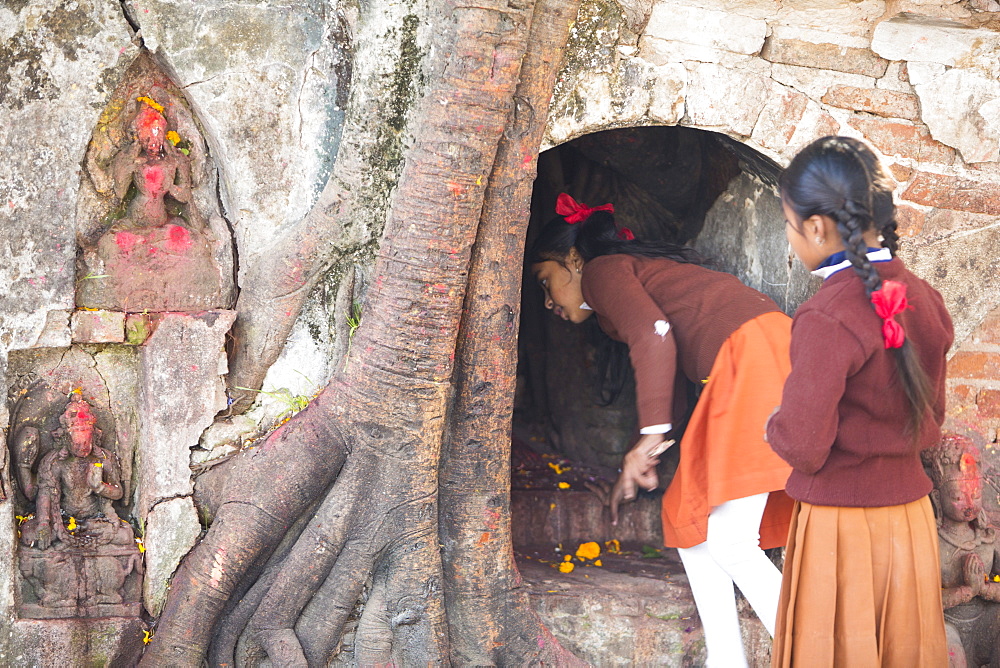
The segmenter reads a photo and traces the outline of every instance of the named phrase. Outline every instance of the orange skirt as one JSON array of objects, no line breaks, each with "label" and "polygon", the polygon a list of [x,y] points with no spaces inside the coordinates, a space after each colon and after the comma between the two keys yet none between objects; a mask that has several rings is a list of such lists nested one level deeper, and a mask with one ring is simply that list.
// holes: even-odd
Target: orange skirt
[{"label": "orange skirt", "polygon": [[942,603],[937,530],[930,500],[926,497],[908,504],[867,508],[819,506],[797,502],[786,552],[780,601],[772,654],[772,667],[796,666],[933,668],[949,666]]},{"label": "orange skirt", "polygon": [[765,424],[772,411],[780,405],[782,388],[790,369],[789,353],[791,318],[780,312],[770,312],[748,321],[727,338],[720,349],[681,442],[678,468],[663,498],[661,514],[665,546],[690,548],[706,540],[708,515],[712,508],[730,500],[771,492],[760,527],[762,549],[785,545],[793,503],[783,490],[791,469],[764,441]]}]

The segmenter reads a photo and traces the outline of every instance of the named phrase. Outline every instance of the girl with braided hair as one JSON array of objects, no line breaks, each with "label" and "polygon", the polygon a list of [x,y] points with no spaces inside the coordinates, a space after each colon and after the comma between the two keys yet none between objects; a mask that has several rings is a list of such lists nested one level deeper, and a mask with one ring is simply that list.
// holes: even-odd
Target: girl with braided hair
[{"label": "girl with braided hair", "polygon": [[892,189],[874,153],[862,141],[844,137],[824,137],[805,148],[794,158],[779,180],[789,245],[805,266],[824,279],[822,286],[794,315],[791,348],[792,367],[780,405],[765,429],[770,446],[794,468],[785,489],[796,503],[788,539],[772,666],[878,666],[923,667],[948,665],[942,605],[937,529],[928,495],[933,485],[921,466],[921,451],[939,442],[944,413],[946,354],[953,340],[952,324],[939,292],[907,270],[895,255],[896,241]]},{"label": "girl with braided hair", "polygon": [[769,632],[773,631],[782,576],[762,550],[785,544],[792,503],[783,490],[790,469],[762,439],[765,420],[779,400],[788,367],[790,320],[772,300],[730,275],[703,267],[694,249],[669,243],[637,240],[627,228],[617,228],[610,203],[590,209],[564,193],[557,198],[556,217],[543,228],[529,254],[532,272],[545,294],[545,306],[567,321],[580,324],[595,314],[602,331],[626,345],[635,376],[640,437],[625,457],[610,498],[612,522],[617,522],[618,504],[634,499],[638,488],[656,489],[658,456],[675,441],[667,439],[672,430],[676,378],[681,375],[703,388],[683,435],[678,468],[664,495],[661,515],[665,546],[678,548],[702,622],[708,652],[707,665],[726,668],[746,666],[735,601],[734,583],[740,588]]}]

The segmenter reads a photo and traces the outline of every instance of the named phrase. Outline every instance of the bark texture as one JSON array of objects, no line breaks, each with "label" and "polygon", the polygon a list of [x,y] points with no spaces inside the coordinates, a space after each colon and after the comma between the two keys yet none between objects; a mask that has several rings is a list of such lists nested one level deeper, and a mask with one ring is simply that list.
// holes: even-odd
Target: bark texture
[{"label": "bark texture", "polygon": [[[530,613],[513,562],[509,532],[509,423],[512,398],[521,247],[536,156],[558,54],[575,9],[543,0],[532,31],[533,3],[441,3],[430,28],[436,39],[426,59],[427,85],[413,112],[412,135],[376,259],[373,279],[348,363],[306,410],[235,460],[213,526],[180,566],[143,666],[198,665],[208,655],[213,665],[255,665],[266,657],[275,665],[325,665],[337,650],[348,622],[354,624],[354,659],[359,664],[570,663],[574,661]],[[317,269],[330,260],[321,233],[288,254],[293,280],[265,301],[293,309]],[[473,427],[451,431],[444,517],[447,571],[439,544],[439,477],[445,428],[478,413]],[[350,194],[329,185],[321,200],[327,233],[350,218]],[[461,390],[456,409],[448,414],[463,301],[470,314],[463,331]],[[478,542],[485,522],[498,540]],[[454,560],[475,559],[469,571],[455,568]],[[467,502],[457,499],[463,484],[474,490]],[[466,295],[474,244],[473,293]],[[530,36],[542,46],[524,58]],[[481,594],[492,585],[498,590],[485,605]],[[523,60],[529,66],[517,89]]]}]

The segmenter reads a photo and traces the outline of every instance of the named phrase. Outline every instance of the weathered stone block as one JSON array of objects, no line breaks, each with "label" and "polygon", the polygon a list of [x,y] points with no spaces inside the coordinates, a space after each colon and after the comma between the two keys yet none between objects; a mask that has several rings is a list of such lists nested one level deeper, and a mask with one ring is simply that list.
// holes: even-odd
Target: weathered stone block
[{"label": "weathered stone block", "polygon": [[904,13],[878,24],[872,37],[872,50],[886,59],[937,63],[948,66],[960,66],[972,60],[991,58],[995,60],[1000,52],[1000,33],[988,29],[971,27],[957,21],[908,14]]},{"label": "weathered stone block", "polygon": [[927,82],[914,86],[920,98],[922,118],[935,139],[959,150],[964,160],[969,163],[1000,161],[1000,83],[995,76],[987,76],[978,71],[956,68],[947,71]]},{"label": "weathered stone block", "polygon": [[770,37],[764,43],[761,56],[772,63],[782,63],[863,75],[878,78],[884,75],[888,66],[888,61],[869,50],[855,47],[848,47],[835,44],[820,44],[801,40]]},{"label": "weathered stone block", "polygon": [[1000,188],[995,184],[964,179],[954,176],[924,172],[917,172],[909,186],[902,194],[903,199],[914,203],[946,209],[993,215],[1000,215]]},{"label": "weathered stone block", "polygon": [[133,666],[137,664],[142,652],[144,633],[148,628],[140,618],[112,618],[101,619],[29,620],[18,620],[13,623],[14,643],[14,655],[9,665],[26,666]]},{"label": "weathered stone block", "polygon": [[771,78],[777,82],[795,89],[814,99],[820,99],[833,86],[849,86],[861,88],[870,88],[875,86],[877,80],[873,77],[830,70],[820,70],[810,67],[775,63],[771,67]]},{"label": "weathered stone block", "polygon": [[796,129],[800,123],[808,105],[809,101],[805,95],[789,88],[779,86],[775,86],[775,93],[769,97],[766,106],[753,130],[752,139],[760,145],[764,147],[779,149],[786,147],[791,141]]},{"label": "weathered stone block", "polygon": [[914,237],[920,234],[923,228],[925,221],[925,214],[914,207],[903,205],[898,205],[896,210],[897,234],[902,238]]},{"label": "weathered stone block", "polygon": [[846,86],[833,86],[822,98],[822,102],[840,108],[871,113],[888,118],[902,118],[910,120],[918,120],[920,116],[920,105],[917,96],[913,94],[881,89],[861,88]]},{"label": "weathered stone block", "polygon": [[168,582],[183,557],[195,544],[201,532],[201,527],[192,497],[181,497],[164,501],[155,505],[146,517],[144,539],[146,570],[143,586],[143,597],[146,609],[154,616],[159,616],[166,599]]},{"label": "weathered stone block", "polygon": [[977,343],[1000,345],[1000,311],[995,311],[987,316],[979,326],[973,336],[973,341]]},{"label": "weathered stone block", "polygon": [[951,164],[957,159],[954,149],[934,140],[925,127],[908,123],[869,117],[855,116],[848,120],[848,124],[863,133],[865,138],[885,155],[904,157],[923,162]]},{"label": "weathered stone block", "polygon": [[1000,418],[1000,390],[996,389],[984,388],[977,394],[976,403],[980,417],[991,419]]},{"label": "weathered stone block", "polygon": [[948,361],[948,377],[953,378],[976,379],[985,379],[1000,378],[1000,354],[978,351],[959,351]]},{"label": "weathered stone block", "polygon": [[139,348],[140,368],[143,379],[139,402],[143,425],[138,459],[137,514],[142,519],[158,500],[190,495],[193,491],[189,463],[191,448],[196,446],[202,433],[212,422],[215,414],[226,406],[226,399],[219,375],[219,358],[225,336],[235,319],[234,311],[210,311],[199,314],[163,313],[160,323],[145,344]]},{"label": "weathered stone block", "polygon": [[78,310],[73,313],[71,322],[72,340],[76,343],[121,343],[125,341],[125,312],[98,310]]},{"label": "weathered stone block", "polygon": [[71,311],[59,309],[49,310],[46,315],[45,324],[42,331],[32,347],[66,347],[70,345],[72,340],[70,324]]},{"label": "weathered stone block", "polygon": [[725,127],[740,135],[749,136],[772,92],[772,83],[770,79],[755,73],[742,70],[734,70],[707,63],[700,63],[691,69],[687,101],[687,112],[692,125],[705,128]]},{"label": "weathered stone block", "polygon": [[644,32],[645,35],[669,42],[677,42],[749,55],[758,53],[762,47],[767,30],[767,23],[763,20],[746,17],[732,11],[719,11],[673,3],[660,2],[654,6]]},{"label": "weathered stone block", "polygon": [[653,68],[650,73],[651,93],[648,114],[652,120],[669,125],[677,124],[684,115],[687,83],[687,71],[681,64],[673,64]]}]

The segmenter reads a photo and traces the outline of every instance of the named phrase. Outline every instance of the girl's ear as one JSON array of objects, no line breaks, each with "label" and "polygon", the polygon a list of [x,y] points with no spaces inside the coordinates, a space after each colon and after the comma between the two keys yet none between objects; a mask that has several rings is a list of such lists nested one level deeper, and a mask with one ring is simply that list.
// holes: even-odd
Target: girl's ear
[{"label": "girl's ear", "polygon": [[802,228],[803,235],[808,239],[815,241],[818,246],[827,243],[833,244],[841,239],[835,223],[832,218],[823,215],[815,214],[803,221]]},{"label": "girl's ear", "polygon": [[567,256],[567,266],[572,270],[578,271],[582,269],[585,263],[584,259],[574,245],[570,250]]}]

